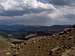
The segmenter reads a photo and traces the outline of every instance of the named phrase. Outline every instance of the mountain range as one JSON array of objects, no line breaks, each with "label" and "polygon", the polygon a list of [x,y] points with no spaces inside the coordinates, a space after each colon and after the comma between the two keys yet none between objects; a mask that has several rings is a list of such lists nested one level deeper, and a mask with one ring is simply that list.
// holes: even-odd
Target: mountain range
[{"label": "mountain range", "polygon": [[60,32],[64,30],[66,28],[70,28],[72,26],[70,25],[60,25],[46,26],[31,26],[17,25],[0,25],[0,34],[9,35],[10,34],[14,36],[16,36],[16,38],[20,38],[19,37],[21,38],[31,34],[37,34],[38,36],[41,35],[52,35],[54,33]]}]

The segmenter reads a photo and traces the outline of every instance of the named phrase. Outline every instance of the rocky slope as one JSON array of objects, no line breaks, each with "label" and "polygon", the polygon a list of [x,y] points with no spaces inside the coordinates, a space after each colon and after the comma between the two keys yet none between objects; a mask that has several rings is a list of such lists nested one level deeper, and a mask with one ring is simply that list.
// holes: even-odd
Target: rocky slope
[{"label": "rocky slope", "polygon": [[21,41],[19,40],[15,41],[17,40],[11,41],[12,42],[8,43],[9,45],[8,50],[2,54],[6,54],[3,56],[75,56],[75,28],[72,28],[68,29],[70,28],[66,29],[63,31],[59,33],[56,33],[51,36],[37,36],[37,38],[35,38],[35,37],[28,40],[21,40]]}]

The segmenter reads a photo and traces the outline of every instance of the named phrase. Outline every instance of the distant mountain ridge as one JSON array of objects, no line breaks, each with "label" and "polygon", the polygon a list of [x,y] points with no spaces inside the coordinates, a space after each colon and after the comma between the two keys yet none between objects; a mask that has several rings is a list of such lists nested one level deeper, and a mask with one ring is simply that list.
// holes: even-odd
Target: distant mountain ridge
[{"label": "distant mountain ridge", "polygon": [[30,26],[18,25],[0,25],[0,31],[9,31],[22,32],[26,32],[35,31],[33,32],[38,31],[57,31],[59,28],[59,31],[64,29],[65,28],[71,27],[71,25],[59,25],[47,26]]},{"label": "distant mountain ridge", "polygon": [[36,34],[41,35],[39,34],[44,35],[50,35],[56,32],[56,33],[59,32],[63,31],[65,28],[70,28],[72,26],[70,25],[60,25],[46,26],[31,26],[17,25],[0,25],[0,33],[2,33],[6,35],[6,34],[9,35],[7,34],[12,34],[14,36],[19,37],[23,37],[27,35],[34,34]]}]

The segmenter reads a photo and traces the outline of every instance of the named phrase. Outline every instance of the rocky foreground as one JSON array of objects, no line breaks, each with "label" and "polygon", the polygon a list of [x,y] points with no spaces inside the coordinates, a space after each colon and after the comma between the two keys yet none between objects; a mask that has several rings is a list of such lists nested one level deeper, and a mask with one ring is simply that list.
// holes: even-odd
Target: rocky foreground
[{"label": "rocky foreground", "polygon": [[5,41],[0,42],[0,56],[75,56],[75,28],[69,28],[71,29],[66,29],[62,32],[53,34],[52,36],[39,36],[32,38],[28,40],[19,40],[9,41],[5,42]]}]

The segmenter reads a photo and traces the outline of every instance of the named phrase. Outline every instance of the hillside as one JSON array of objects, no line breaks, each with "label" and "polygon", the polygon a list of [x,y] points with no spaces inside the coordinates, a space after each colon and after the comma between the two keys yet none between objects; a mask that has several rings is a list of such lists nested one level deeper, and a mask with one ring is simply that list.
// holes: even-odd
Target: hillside
[{"label": "hillside", "polygon": [[11,37],[16,38],[20,39],[19,38],[21,39],[28,35],[33,34],[42,35],[46,34],[47,35],[51,35],[56,32],[60,32],[64,30],[66,28],[68,28],[72,26],[70,25],[60,25],[46,26],[33,26],[19,25],[0,25],[0,35],[6,35],[8,38],[9,33],[10,34],[12,35],[9,37],[13,38]]},{"label": "hillside", "polygon": [[[6,54],[3,56],[75,56],[75,28],[71,28],[69,29],[65,29],[64,31],[57,33],[56,33],[51,36],[37,36],[37,38],[35,37],[28,40],[14,40],[9,43],[8,42],[8,47],[7,51],[2,54]],[[1,44],[0,48],[2,46]]]},{"label": "hillside", "polygon": [[0,35],[0,56],[7,56],[6,53],[8,52],[9,46],[10,45],[8,41],[7,42],[7,38],[6,40],[3,36]]},{"label": "hillside", "polygon": [[[22,41],[15,41],[11,42],[14,44],[12,44],[12,48],[9,49],[12,49],[12,52],[10,52],[11,54],[9,55],[13,55],[14,56],[14,55],[19,56],[75,56],[74,51],[75,53],[75,29],[71,29],[69,30],[68,30],[55,34],[51,36],[38,36],[40,37],[36,36],[39,38],[33,38],[28,40]],[[16,45],[17,46],[14,45],[15,43]]]}]

